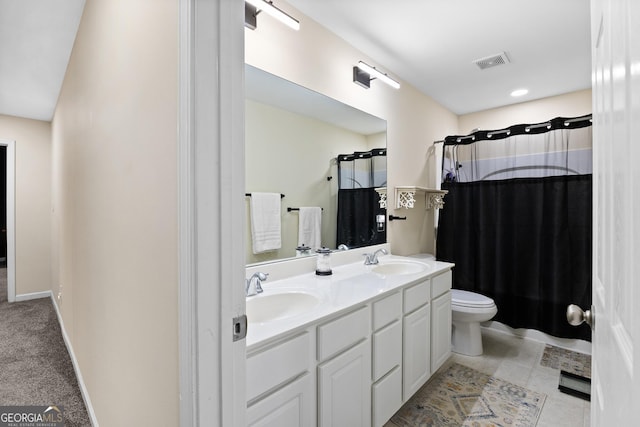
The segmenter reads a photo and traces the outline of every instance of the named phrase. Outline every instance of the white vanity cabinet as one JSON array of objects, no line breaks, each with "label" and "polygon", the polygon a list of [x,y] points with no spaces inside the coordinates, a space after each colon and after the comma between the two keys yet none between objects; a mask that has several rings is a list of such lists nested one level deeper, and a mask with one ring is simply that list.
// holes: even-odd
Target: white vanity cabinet
[{"label": "white vanity cabinet", "polygon": [[372,357],[372,378],[373,384],[371,388],[372,404],[372,426],[381,427],[386,423],[402,404],[402,292],[397,292],[380,300],[373,302],[372,306],[373,310]]},{"label": "white vanity cabinet", "polygon": [[[382,427],[449,357],[451,350],[451,265],[438,265],[439,269],[421,277],[403,281],[397,280],[397,285],[377,294],[372,285],[372,292],[358,302],[331,310],[316,319],[254,342],[247,349],[247,418],[249,426],[272,427],[300,426],[305,427]],[[345,291],[350,284],[346,279],[334,287]],[[336,305],[329,294],[328,304]]]},{"label": "white vanity cabinet", "polygon": [[314,365],[314,335],[312,329],[278,341],[264,348],[250,353],[247,359],[247,421],[249,426],[272,427],[311,427],[316,425]]},{"label": "white vanity cabinet", "polygon": [[370,411],[371,405],[371,370],[370,309],[368,305],[341,317],[318,327],[317,331],[318,341],[318,417],[318,426],[323,427],[339,426],[360,427],[368,427],[372,424]]},{"label": "white vanity cabinet", "polygon": [[432,303],[431,304],[431,373],[435,372],[448,359],[451,354],[451,338],[452,318],[451,295],[452,274],[450,270],[444,273],[434,277],[431,280]]},{"label": "white vanity cabinet", "polygon": [[403,401],[407,401],[429,378],[431,373],[430,352],[431,319],[430,312],[430,281],[426,280],[403,290],[404,307],[403,330]]}]

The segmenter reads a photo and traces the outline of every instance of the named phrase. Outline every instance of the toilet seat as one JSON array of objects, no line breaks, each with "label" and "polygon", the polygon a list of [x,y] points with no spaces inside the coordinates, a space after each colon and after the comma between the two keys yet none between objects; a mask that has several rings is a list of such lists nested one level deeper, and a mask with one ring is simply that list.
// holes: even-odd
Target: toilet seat
[{"label": "toilet seat", "polygon": [[452,301],[452,305],[460,307],[477,308],[489,308],[495,306],[494,300],[490,298],[483,295],[472,292],[456,289],[452,289],[451,292]]}]

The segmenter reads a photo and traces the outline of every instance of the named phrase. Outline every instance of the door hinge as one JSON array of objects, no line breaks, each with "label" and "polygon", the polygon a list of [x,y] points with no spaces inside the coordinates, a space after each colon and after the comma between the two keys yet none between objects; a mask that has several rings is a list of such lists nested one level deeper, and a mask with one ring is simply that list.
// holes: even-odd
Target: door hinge
[{"label": "door hinge", "polygon": [[247,315],[242,315],[237,317],[233,318],[233,340],[234,342],[245,338],[247,333]]}]

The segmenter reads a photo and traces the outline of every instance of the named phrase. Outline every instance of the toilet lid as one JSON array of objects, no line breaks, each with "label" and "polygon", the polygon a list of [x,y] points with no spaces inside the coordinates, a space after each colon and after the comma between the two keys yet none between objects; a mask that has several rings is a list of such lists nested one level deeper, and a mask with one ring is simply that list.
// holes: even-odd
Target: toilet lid
[{"label": "toilet lid", "polygon": [[451,289],[452,300],[452,304],[454,305],[470,307],[489,307],[495,305],[493,299],[477,293],[461,290],[455,289]]}]

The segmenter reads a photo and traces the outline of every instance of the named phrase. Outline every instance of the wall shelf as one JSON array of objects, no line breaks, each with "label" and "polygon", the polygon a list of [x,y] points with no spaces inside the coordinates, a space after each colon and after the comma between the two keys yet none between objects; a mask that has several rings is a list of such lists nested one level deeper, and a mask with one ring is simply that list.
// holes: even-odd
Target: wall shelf
[{"label": "wall shelf", "polygon": [[425,200],[425,209],[441,209],[444,205],[444,197],[449,191],[436,189],[414,186],[396,186],[395,191],[396,209],[404,208],[407,209],[414,208],[416,200],[416,196],[420,194],[424,194]]},{"label": "wall shelf", "polygon": [[387,188],[385,187],[378,187],[380,188],[375,188],[376,192],[378,192],[379,196],[379,204],[381,209],[386,209],[387,207]]},{"label": "wall shelf", "polygon": [[[444,205],[444,197],[449,191],[443,190],[413,186],[395,186],[395,206],[397,210],[402,208],[409,209],[414,208],[416,201],[416,196],[419,194],[424,194],[425,200],[425,209],[441,209]],[[385,209],[388,207],[388,202],[387,187],[380,187],[375,189],[378,193],[380,198],[379,200],[380,208]]]}]

